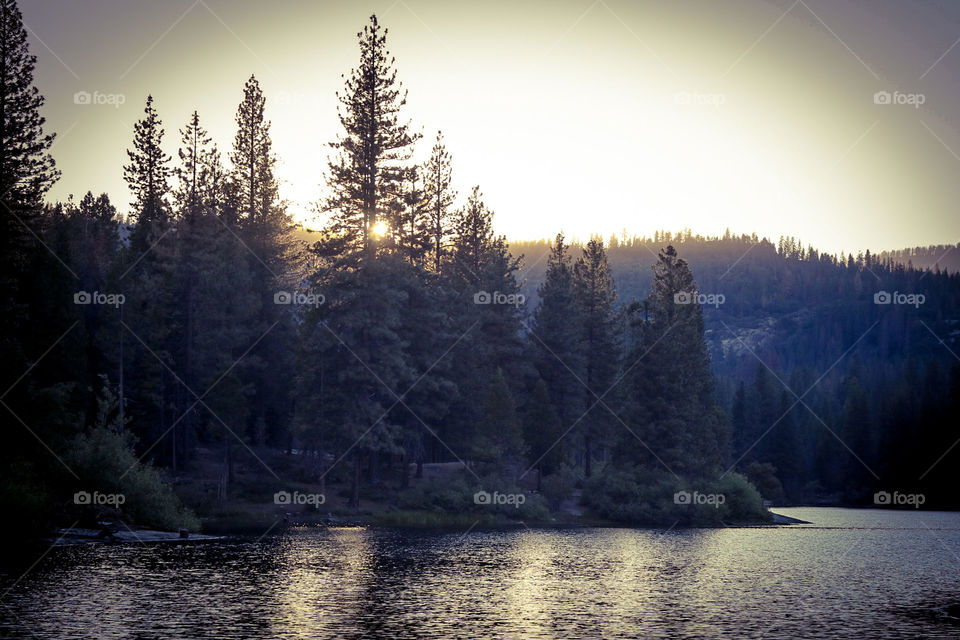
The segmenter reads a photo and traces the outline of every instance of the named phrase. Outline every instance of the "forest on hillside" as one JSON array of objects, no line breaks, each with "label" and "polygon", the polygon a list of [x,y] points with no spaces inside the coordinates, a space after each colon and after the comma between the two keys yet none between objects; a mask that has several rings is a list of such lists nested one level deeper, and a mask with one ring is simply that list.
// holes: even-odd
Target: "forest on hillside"
[{"label": "forest on hillside", "polygon": [[[877,490],[922,491],[929,506],[953,506],[951,456],[960,391],[956,351],[959,276],[939,269],[918,269],[886,256],[831,257],[783,238],[777,246],[755,237],[700,238],[686,234],[570,245],[560,233],[548,243],[511,243],[494,232],[494,217],[478,185],[458,195],[442,133],[424,143],[404,112],[406,96],[376,16],[358,34],[360,57],[338,96],[340,125],[324,175],[326,227],[311,234],[298,233],[279,193],[264,90],[255,76],[239,89],[234,143],[225,153],[216,148],[196,111],[180,128],[177,158],[165,154],[161,96],[147,97],[122,169],[131,194],[129,226],[106,194],[49,204],[44,196],[58,177],[32,76],[34,63],[16,6],[3,14],[4,70],[0,91],[4,135],[0,158],[2,247],[0,375],[3,387],[2,505],[31,534],[90,515],[73,497],[80,491],[125,495],[119,517],[164,528],[196,528],[262,481],[266,495],[303,483],[343,497],[344,509],[358,511],[371,500],[399,511],[483,514],[478,491],[525,497],[522,505],[501,505],[504,516],[544,520],[573,498],[604,521],[659,524],[764,521],[766,500],[870,504]],[[685,492],[725,497],[722,505],[688,505],[676,499]],[[458,473],[431,483],[425,465],[458,462]],[[430,160],[419,166],[410,160],[417,144],[430,144]]]},{"label": "forest on hillside", "polygon": [[[716,383],[716,400],[730,418],[735,465],[765,486],[765,494],[796,503],[869,504],[871,487],[908,486],[940,506],[955,506],[950,456],[960,435],[955,424],[960,379],[957,370],[960,332],[956,310],[960,302],[957,271],[939,268],[921,269],[893,257],[935,253],[921,250],[840,256],[821,253],[788,237],[775,244],[755,236],[702,237],[687,233],[660,232],[653,238],[612,237],[606,248],[620,304],[643,299],[653,280],[654,251],[665,242],[673,244],[691,265],[701,292],[724,295],[721,305],[704,305],[705,333]],[[536,288],[543,278],[548,243],[513,243],[526,257],[524,291],[536,305]],[[913,293],[924,296],[920,304],[875,304],[875,294]],[[766,485],[759,465],[770,465],[782,487]],[[937,257],[950,256],[950,247],[938,247]]]}]

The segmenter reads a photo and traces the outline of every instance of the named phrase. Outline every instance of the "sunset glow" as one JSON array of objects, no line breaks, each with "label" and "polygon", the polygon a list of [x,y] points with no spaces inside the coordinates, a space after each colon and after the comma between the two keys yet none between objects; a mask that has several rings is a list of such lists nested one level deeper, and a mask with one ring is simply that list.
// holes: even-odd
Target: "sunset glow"
[{"label": "sunset glow", "polygon": [[[223,151],[230,149],[234,114],[243,81],[254,72],[264,87],[283,194],[298,220],[315,228],[323,223],[313,210],[325,195],[326,143],[335,139],[338,125],[335,91],[353,65],[350,37],[373,10],[390,30],[390,45],[408,96],[407,115],[425,136],[416,153],[425,158],[435,130],[443,130],[454,161],[454,179],[462,199],[473,184],[480,184],[496,214],[496,229],[514,239],[542,237],[544,221],[575,236],[688,228],[700,233],[721,234],[726,228],[770,236],[791,235],[828,250],[882,249],[960,239],[960,219],[957,215],[960,134],[951,113],[960,96],[957,48],[942,57],[956,38],[957,6],[906,8],[901,5],[807,3],[767,0],[647,4],[617,1],[514,4],[285,2],[276,10],[250,2],[158,3],[142,6],[115,0],[56,2],[56,12],[37,2],[24,5],[25,21],[50,48],[37,44],[39,87],[48,96],[45,114],[60,137],[52,153],[66,173],[50,197],[80,196],[87,188],[107,190],[121,206],[129,199],[120,174],[133,123],[150,91],[167,128],[167,151],[176,156],[177,132],[195,107]],[[77,91],[124,96],[123,104],[73,104]],[[876,103],[874,94],[883,92],[924,96],[922,104],[905,100]],[[109,49],[86,46],[102,37],[100,29],[110,30]],[[98,162],[89,162],[86,150],[98,148]],[[891,55],[888,42],[904,45]],[[284,32],[279,42],[266,34]],[[925,28],[922,39],[908,35]]]}]

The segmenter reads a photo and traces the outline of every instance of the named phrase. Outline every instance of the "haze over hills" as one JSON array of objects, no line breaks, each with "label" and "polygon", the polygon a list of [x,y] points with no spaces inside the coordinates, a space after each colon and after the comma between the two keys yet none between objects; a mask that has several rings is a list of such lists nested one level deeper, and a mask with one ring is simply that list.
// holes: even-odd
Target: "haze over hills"
[{"label": "haze over hills", "polygon": [[[895,263],[916,268],[946,271],[954,273],[960,271],[960,241],[956,244],[942,244],[891,249],[883,249],[872,253],[873,258],[884,263],[888,258]],[[552,238],[545,238],[536,240],[508,238],[509,244],[525,256],[524,272],[528,274],[542,273],[544,268],[537,266],[548,252]],[[630,246],[648,247],[650,251],[663,242],[648,237],[632,236],[626,234],[599,235],[611,249]],[[309,244],[316,241],[321,230],[299,225],[296,234],[298,238]],[[692,237],[717,242],[722,238],[699,236],[689,231],[671,233],[671,241],[677,243],[676,238]],[[760,238],[754,234],[747,234],[751,244],[758,244],[762,241],[770,243],[769,238]],[[620,259],[612,259],[611,264],[616,272],[622,268]],[[568,238],[572,245],[580,245],[584,242],[577,238]],[[845,257],[852,255],[856,258],[857,254],[842,252],[834,255]],[[667,231],[659,231],[661,237],[667,237]],[[815,249],[814,245],[803,245],[807,249]],[[652,265],[656,253],[650,253]],[[742,235],[733,234],[736,239]]]}]

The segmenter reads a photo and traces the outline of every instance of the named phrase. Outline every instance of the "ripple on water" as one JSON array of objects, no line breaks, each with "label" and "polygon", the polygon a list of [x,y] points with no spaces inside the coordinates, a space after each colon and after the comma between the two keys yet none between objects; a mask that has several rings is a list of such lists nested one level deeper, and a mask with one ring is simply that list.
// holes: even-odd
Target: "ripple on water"
[{"label": "ripple on water", "polygon": [[671,530],[606,529],[436,533],[355,528],[297,531],[278,537],[187,545],[105,545],[56,548],[19,582],[16,570],[0,578],[5,597],[0,613],[0,634],[4,637],[69,638],[414,638],[799,638],[902,638],[956,635],[953,613],[960,598],[960,576],[955,569],[960,546],[960,514],[832,509],[791,509],[782,512],[814,524],[774,528]]}]

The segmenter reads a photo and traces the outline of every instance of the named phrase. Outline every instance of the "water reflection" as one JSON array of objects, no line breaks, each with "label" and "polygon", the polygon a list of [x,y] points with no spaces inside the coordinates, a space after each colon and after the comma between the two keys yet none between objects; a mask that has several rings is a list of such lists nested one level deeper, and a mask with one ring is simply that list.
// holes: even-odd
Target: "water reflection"
[{"label": "water reflection", "polygon": [[960,587],[954,554],[960,552],[960,514],[839,513],[831,511],[797,516],[829,526],[779,528],[664,531],[618,529],[449,533],[405,532],[353,528],[297,530],[264,540],[178,546],[123,545],[56,549],[16,586],[17,570],[2,578],[2,590],[10,589],[0,608],[0,637],[376,638],[409,637],[429,638],[700,637],[759,638],[815,637],[917,637],[956,633],[933,607],[960,600]]}]

